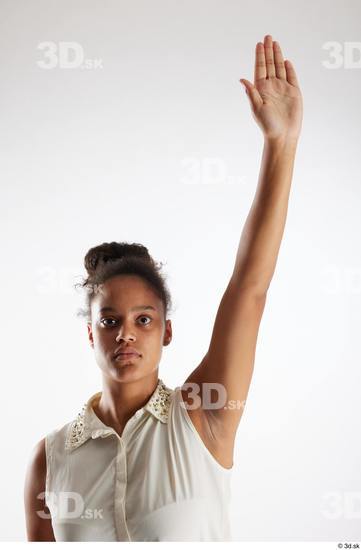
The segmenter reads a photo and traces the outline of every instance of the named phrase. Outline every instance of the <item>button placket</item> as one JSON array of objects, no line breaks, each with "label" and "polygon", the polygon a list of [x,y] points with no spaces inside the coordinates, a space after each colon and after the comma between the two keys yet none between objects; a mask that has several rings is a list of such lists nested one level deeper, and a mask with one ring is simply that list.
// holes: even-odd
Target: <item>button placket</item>
[{"label": "button placket", "polygon": [[116,477],[114,501],[115,518],[118,540],[121,541],[131,541],[130,535],[127,526],[126,521],[125,504],[127,484],[126,452],[126,445],[123,439],[118,436],[118,442],[116,464]]}]

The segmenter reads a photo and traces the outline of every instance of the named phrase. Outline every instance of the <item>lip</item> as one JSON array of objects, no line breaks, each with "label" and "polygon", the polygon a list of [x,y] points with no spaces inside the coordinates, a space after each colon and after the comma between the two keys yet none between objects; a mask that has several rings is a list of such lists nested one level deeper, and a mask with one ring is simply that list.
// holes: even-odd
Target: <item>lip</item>
[{"label": "lip", "polygon": [[115,359],[118,360],[128,360],[132,358],[138,358],[140,357],[138,353],[119,353],[115,355]]},{"label": "lip", "polygon": [[140,355],[136,349],[131,347],[122,347],[124,348],[119,348],[114,352],[114,356],[115,358],[119,356],[126,357],[136,356],[140,356]]}]

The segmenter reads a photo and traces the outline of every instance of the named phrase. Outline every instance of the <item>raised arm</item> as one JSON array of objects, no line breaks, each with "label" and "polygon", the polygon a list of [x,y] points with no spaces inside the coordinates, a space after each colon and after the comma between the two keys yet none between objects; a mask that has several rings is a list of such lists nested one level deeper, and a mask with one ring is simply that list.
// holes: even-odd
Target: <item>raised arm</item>
[{"label": "raised arm", "polygon": [[255,53],[254,86],[247,80],[241,79],[249,99],[253,116],[263,132],[264,143],[260,174],[255,196],[242,233],[237,254],[233,277],[235,283],[263,295],[267,292],[274,272],[285,224],[295,156],[302,120],[302,97],[294,68],[289,60],[284,61],[278,42],[273,42],[271,35],[266,35],[264,43],[257,43]]},{"label": "raised arm", "polygon": [[[302,98],[294,68],[290,61],[284,61],[278,42],[273,42],[271,36],[267,35],[263,43],[257,42],[255,56],[254,84],[244,79],[240,80],[246,89],[253,116],[263,133],[264,143],[258,186],[241,235],[232,276],[221,300],[216,317],[209,348],[202,362],[190,375],[184,383],[191,382],[198,384],[202,413],[208,423],[215,442],[233,449],[234,438],[244,408],[253,372],[257,336],[266,301],[267,293],[275,268],[285,224],[296,149],[302,122]],[[216,409],[205,409],[204,382],[221,384],[227,401]],[[187,406],[190,416],[195,418],[197,413]],[[218,395],[212,391],[212,403]],[[189,405],[193,405],[192,399],[187,401]]]}]

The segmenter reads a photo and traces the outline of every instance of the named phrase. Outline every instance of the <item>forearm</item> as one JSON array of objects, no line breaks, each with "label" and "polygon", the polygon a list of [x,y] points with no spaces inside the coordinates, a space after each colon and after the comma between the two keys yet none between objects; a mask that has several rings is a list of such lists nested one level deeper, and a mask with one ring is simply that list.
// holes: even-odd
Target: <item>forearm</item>
[{"label": "forearm", "polygon": [[243,288],[248,288],[259,294],[267,293],[276,265],[277,258],[285,226],[294,162],[297,146],[297,140],[265,140],[264,144],[259,179],[256,193],[242,232],[237,253],[232,279],[238,285]]}]

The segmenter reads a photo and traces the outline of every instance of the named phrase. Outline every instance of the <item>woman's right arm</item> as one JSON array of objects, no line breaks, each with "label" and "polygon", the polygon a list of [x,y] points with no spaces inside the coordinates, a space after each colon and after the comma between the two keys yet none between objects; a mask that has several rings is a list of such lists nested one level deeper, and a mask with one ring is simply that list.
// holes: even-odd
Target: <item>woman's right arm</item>
[{"label": "woman's right arm", "polygon": [[[56,541],[52,527],[50,512],[48,508],[45,504],[45,500],[46,462],[45,437],[34,447],[27,469],[26,473],[24,491],[24,502],[25,508],[26,526],[28,541]],[[42,517],[45,513],[47,517]]]}]

